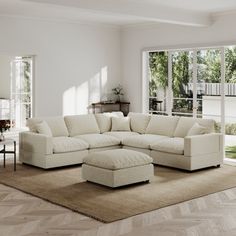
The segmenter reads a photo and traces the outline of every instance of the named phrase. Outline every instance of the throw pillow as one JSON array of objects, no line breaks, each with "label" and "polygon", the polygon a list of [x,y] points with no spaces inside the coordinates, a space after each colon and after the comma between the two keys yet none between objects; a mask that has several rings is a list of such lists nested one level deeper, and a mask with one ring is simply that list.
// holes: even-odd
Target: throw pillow
[{"label": "throw pillow", "polygon": [[43,121],[40,123],[36,124],[36,129],[38,133],[43,134],[47,136],[48,136],[52,137],[52,133],[50,128],[48,124],[44,121]]},{"label": "throw pillow", "polygon": [[206,129],[206,128],[200,125],[196,122],[195,124],[194,122],[194,124],[189,131],[188,130],[187,136],[191,136],[205,134],[207,130]]},{"label": "throw pillow", "polygon": [[130,128],[130,118],[128,117],[112,117],[112,130],[110,131],[131,131]]}]

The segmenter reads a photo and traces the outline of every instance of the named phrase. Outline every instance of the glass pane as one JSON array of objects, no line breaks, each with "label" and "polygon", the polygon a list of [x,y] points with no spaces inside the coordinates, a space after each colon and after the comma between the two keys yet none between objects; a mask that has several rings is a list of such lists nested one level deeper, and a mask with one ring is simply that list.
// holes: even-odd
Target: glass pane
[{"label": "glass pane", "polygon": [[22,67],[23,73],[22,77],[23,76],[21,80],[21,91],[24,93],[30,93],[31,87],[31,65],[30,61],[24,60],[26,61],[22,61]]},{"label": "glass pane", "polygon": [[203,100],[201,99],[197,99],[197,109],[198,107],[197,112],[197,118],[202,118],[202,114]]},{"label": "glass pane", "polygon": [[193,70],[192,68],[193,56],[193,52],[191,51],[179,51],[173,53],[172,64],[173,67],[172,72],[172,79],[173,101],[173,107],[172,112],[173,114],[184,115],[188,115],[188,116],[192,114],[193,104],[193,93],[192,74]]},{"label": "glass pane", "polygon": [[149,111],[152,113],[165,113],[166,111],[166,98],[167,94],[168,78],[168,53],[166,52],[150,52],[149,55],[149,70],[150,74],[149,79]]},{"label": "glass pane", "polygon": [[14,124],[16,128],[26,127],[26,119],[31,117],[31,104],[32,100],[31,96],[32,70],[32,59],[30,58],[26,58],[18,57],[13,61],[12,62],[12,88],[11,95],[13,104],[12,115]]},{"label": "glass pane", "polygon": [[197,116],[200,118],[204,118],[213,119],[216,121],[215,126],[216,133],[221,131],[221,73],[221,56],[220,50],[216,49],[205,49],[197,51],[197,62],[198,66],[197,75]]},{"label": "glass pane", "polygon": [[225,155],[227,158],[236,159],[236,108],[235,110],[236,104],[236,47],[234,46],[230,46],[232,47],[227,47],[225,51],[225,65],[226,69],[225,82],[226,82],[225,87],[225,95],[226,93],[225,102],[225,145],[226,155]]},{"label": "glass pane", "polygon": [[30,103],[31,101],[31,94],[12,94],[12,100],[13,98],[15,102],[22,103]]},{"label": "glass pane", "polygon": [[175,114],[182,116],[188,115],[186,116],[192,116],[192,112],[193,104],[192,99],[187,99],[183,98],[183,99],[174,98],[173,101],[173,106],[172,113]]}]

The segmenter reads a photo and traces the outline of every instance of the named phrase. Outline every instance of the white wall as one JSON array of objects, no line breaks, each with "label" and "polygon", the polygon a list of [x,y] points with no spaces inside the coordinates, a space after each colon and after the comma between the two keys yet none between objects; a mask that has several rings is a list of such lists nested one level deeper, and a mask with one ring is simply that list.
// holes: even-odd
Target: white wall
[{"label": "white wall", "polygon": [[41,116],[86,113],[88,105],[93,101],[98,101],[103,92],[108,92],[110,88],[117,85],[120,81],[120,29],[95,25],[74,24],[59,22],[48,22],[40,20],[23,19],[19,18],[0,17],[0,55],[16,55],[20,56],[27,55],[35,55],[35,116]]},{"label": "white wall", "polygon": [[122,83],[126,90],[127,100],[131,101],[131,111],[142,112],[142,86],[141,51],[145,48],[155,48],[162,49],[179,48],[197,46],[214,46],[228,43],[236,44],[236,33],[235,29],[236,15],[226,15],[224,16],[220,16],[212,26],[208,27],[195,27],[161,24],[155,26],[129,27],[123,30],[121,35],[122,57],[122,66],[123,70],[122,79]]},{"label": "white wall", "polygon": [[10,64],[13,58],[12,56],[0,55],[0,98],[5,98],[10,99],[11,79],[11,64]]}]

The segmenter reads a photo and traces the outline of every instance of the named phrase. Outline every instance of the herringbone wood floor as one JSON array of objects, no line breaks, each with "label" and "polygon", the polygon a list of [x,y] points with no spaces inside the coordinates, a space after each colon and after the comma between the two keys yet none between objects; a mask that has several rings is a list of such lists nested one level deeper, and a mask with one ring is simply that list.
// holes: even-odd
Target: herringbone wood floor
[{"label": "herringbone wood floor", "polygon": [[130,236],[142,236],[163,235],[167,236],[178,235],[182,236],[187,235],[193,236],[197,235],[201,236],[236,235],[236,188],[231,189],[221,192],[171,206],[123,220],[108,224],[104,224],[88,217],[78,214],[59,206],[50,203],[17,190],[0,184],[0,236],[41,236],[45,235],[56,236],[113,236],[121,235]]}]

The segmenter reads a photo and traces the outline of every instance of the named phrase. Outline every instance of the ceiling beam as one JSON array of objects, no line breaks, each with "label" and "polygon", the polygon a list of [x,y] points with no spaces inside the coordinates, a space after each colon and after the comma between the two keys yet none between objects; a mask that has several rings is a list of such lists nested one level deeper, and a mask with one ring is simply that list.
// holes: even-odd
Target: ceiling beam
[{"label": "ceiling beam", "polygon": [[78,8],[78,9],[90,11],[103,14],[111,14],[123,16],[135,17],[147,21],[166,23],[194,26],[203,27],[211,25],[212,21],[210,15],[206,13],[192,11],[162,6],[154,5],[149,4],[140,2],[135,2],[131,0],[69,0],[23,0],[26,2],[31,2],[45,4],[51,4],[59,6]]}]

